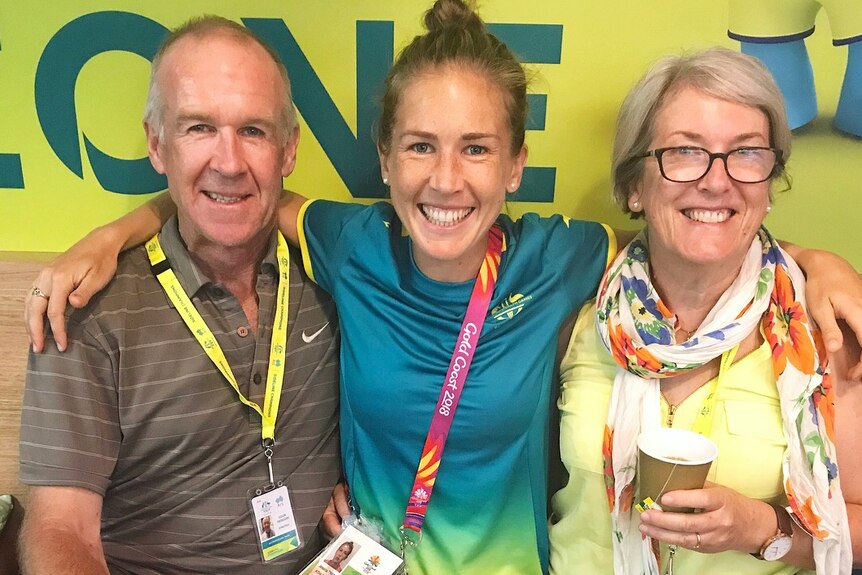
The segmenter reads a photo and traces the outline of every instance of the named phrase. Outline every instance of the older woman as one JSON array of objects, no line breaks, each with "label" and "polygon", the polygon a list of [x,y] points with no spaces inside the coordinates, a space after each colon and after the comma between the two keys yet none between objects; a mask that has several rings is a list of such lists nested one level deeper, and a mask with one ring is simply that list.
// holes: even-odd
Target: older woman
[{"label": "older woman", "polygon": [[[754,574],[793,573],[816,564],[818,573],[850,573],[851,561],[850,521],[858,552],[862,538],[861,483],[862,458],[847,442],[858,433],[862,391],[829,374],[825,350],[805,308],[803,275],[761,223],[771,208],[771,186],[788,182],[784,171],[791,139],[780,93],[765,68],[753,58],[723,49],[711,49],[688,56],[664,58],[632,90],[619,113],[613,160],[615,198],[624,210],[646,220],[647,226],[608,269],[595,304],[581,311],[562,370],[562,454],[571,476],[567,486],[553,497],[556,520],[551,527],[552,569],[558,573],[658,573],[662,564],[679,573]],[[660,504],[703,510],[695,515],[650,509],[640,514],[634,508],[638,433],[663,426],[694,430],[711,438],[720,448],[706,488],[665,493]],[[846,346],[836,357],[843,373],[851,351]]]}]

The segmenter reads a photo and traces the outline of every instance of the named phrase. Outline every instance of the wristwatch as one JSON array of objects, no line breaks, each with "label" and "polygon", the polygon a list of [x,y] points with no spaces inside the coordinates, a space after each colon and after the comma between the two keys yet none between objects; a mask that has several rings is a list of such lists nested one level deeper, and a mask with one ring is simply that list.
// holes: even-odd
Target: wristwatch
[{"label": "wristwatch", "polygon": [[753,556],[761,560],[776,561],[785,556],[790,550],[792,546],[793,524],[791,517],[791,510],[769,502],[775,513],[778,527],[775,534],[765,541],[758,553],[752,553]]}]

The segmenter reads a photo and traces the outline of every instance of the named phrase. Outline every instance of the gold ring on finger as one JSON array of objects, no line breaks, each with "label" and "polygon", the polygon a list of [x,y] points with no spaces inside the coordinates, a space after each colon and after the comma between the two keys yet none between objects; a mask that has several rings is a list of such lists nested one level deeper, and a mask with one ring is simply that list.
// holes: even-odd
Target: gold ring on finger
[{"label": "gold ring on finger", "polygon": [[32,289],[31,294],[33,296],[42,298],[46,300],[50,299],[49,298],[49,295],[43,292],[38,286],[34,286]]}]

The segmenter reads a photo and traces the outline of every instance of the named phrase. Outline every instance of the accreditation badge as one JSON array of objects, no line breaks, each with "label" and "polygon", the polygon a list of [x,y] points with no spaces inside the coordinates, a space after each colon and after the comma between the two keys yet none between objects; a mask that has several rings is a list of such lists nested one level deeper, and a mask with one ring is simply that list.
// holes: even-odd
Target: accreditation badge
[{"label": "accreditation badge", "polygon": [[264,562],[270,561],[298,549],[303,543],[301,539],[295,519],[287,486],[280,481],[274,485],[269,485],[251,491],[249,500],[252,520],[259,542],[259,548]]},{"label": "accreditation badge", "polygon": [[300,575],[365,575],[369,574],[380,575],[402,575],[404,571],[403,560],[397,555],[356,528],[352,524],[343,530],[340,535],[331,541],[317,557],[302,571]]}]

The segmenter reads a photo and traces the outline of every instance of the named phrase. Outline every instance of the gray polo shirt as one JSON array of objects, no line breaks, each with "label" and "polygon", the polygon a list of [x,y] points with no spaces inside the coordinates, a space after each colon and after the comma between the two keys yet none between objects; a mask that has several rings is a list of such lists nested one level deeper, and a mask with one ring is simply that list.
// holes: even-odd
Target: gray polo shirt
[{"label": "gray polo shirt", "polygon": [[[338,446],[338,335],[335,307],[329,297],[304,276],[298,251],[291,249],[286,368],[275,434],[274,475],[287,481],[305,548],[266,564],[261,561],[249,509],[249,491],[266,484],[267,470],[261,447],[260,415],[244,405],[195,340],[152,273],[144,247],[122,254],[115,279],[83,309],[68,312],[69,344],[66,353],[58,353],[49,336],[44,354],[30,354],[22,415],[20,453],[20,480],[31,485],[81,486],[103,495],[102,540],[111,573],[291,573],[301,568],[322,545],[316,528],[340,473]],[[275,235],[258,272],[259,325],[255,336],[237,299],[222,286],[208,281],[190,259],[172,219],[163,229],[159,240],[179,280],[222,347],[244,396],[262,406],[277,285]]]}]

